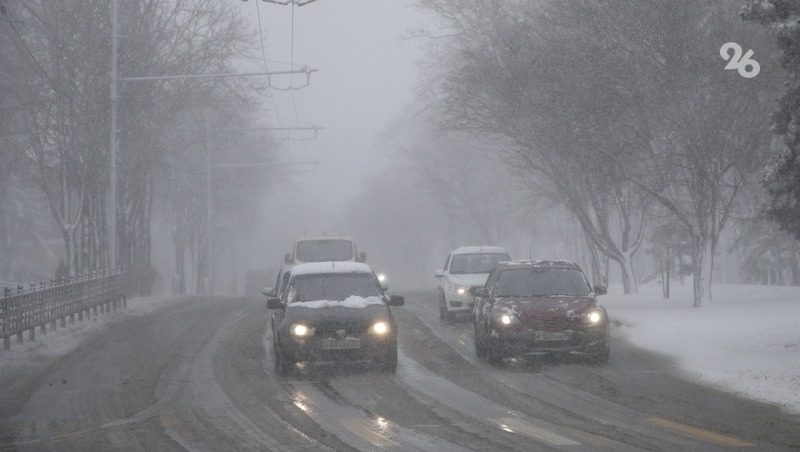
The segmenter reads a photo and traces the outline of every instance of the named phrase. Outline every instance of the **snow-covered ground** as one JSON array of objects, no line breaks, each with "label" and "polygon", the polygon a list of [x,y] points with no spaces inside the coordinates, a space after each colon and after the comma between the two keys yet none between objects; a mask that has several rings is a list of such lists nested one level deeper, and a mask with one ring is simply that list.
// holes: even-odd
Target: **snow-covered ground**
[{"label": "snow-covered ground", "polygon": [[609,295],[599,298],[612,319],[623,323],[617,330],[638,346],[670,356],[687,375],[720,388],[752,398],[776,404],[790,412],[800,413],[800,288],[739,285],[714,285],[712,292],[713,302],[698,309],[692,306],[691,279],[683,286],[673,283],[671,300],[662,300],[659,285],[646,285],[640,288],[638,295],[622,295],[621,288],[612,287]]},{"label": "snow-covered ground", "polygon": [[76,321],[71,325],[68,321],[65,328],[58,327],[56,331],[51,331],[49,326],[46,334],[42,335],[39,329],[36,330],[36,339],[32,341],[28,340],[28,331],[25,332],[23,344],[17,344],[16,338],[12,338],[11,350],[0,350],[0,379],[26,365],[34,365],[45,362],[54,357],[62,356],[76,349],[95,335],[119,322],[125,321],[129,316],[137,316],[144,315],[173,302],[179,300],[173,295],[164,295],[129,299],[126,309],[99,315],[83,322]]}]

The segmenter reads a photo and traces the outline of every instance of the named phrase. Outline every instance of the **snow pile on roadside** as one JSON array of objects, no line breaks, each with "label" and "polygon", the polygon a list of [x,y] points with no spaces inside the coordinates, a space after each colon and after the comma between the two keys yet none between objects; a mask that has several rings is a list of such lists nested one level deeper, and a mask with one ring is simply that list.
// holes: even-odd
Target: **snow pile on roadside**
[{"label": "snow pile on roadside", "polygon": [[365,308],[370,305],[383,305],[384,303],[382,299],[378,297],[367,297],[351,296],[342,301],[332,300],[302,301],[290,303],[294,307],[300,307],[312,309],[318,309],[330,307],[363,308]]},{"label": "snow pile on roadside", "polygon": [[648,285],[641,287],[638,295],[622,295],[620,287],[600,300],[607,309],[611,318],[622,322],[621,330],[635,344],[671,357],[689,375],[716,386],[748,397],[776,404],[790,412],[800,413],[800,306],[800,288],[738,285],[715,285],[712,290],[713,302],[700,308],[692,306],[691,280],[684,286],[673,284],[671,300],[662,300],[660,285]]},{"label": "snow pile on roadside", "polygon": [[0,379],[23,366],[41,363],[51,358],[65,355],[77,349],[86,341],[94,335],[99,333],[115,323],[123,321],[130,315],[138,316],[145,315],[174,301],[181,300],[173,295],[164,295],[129,299],[125,309],[103,314],[81,322],[76,319],[74,324],[70,324],[68,319],[65,328],[60,327],[59,321],[57,331],[51,331],[51,326],[47,324],[47,333],[43,335],[37,327],[36,332],[36,337],[34,341],[29,340],[28,331],[25,331],[23,344],[17,344],[16,337],[12,338],[11,350],[0,350]]}]

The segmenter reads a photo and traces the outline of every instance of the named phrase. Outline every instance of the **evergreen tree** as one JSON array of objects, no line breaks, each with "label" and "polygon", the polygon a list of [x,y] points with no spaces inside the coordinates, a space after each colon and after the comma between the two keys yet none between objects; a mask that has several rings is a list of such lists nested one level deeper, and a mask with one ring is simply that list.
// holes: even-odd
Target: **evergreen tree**
[{"label": "evergreen tree", "polygon": [[765,172],[763,181],[769,195],[768,215],[784,229],[800,240],[800,134],[798,130],[800,126],[800,56],[800,0],[758,0],[744,7],[741,15],[745,20],[757,22],[776,30],[778,46],[781,52],[781,62],[789,76],[786,82],[786,89],[773,116],[773,129],[776,134],[783,137],[786,148],[772,159]]}]

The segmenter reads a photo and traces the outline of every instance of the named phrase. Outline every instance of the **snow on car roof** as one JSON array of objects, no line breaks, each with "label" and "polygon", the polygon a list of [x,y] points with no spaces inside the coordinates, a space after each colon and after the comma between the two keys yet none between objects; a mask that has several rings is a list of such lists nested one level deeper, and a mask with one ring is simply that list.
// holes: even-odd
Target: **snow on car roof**
[{"label": "snow on car roof", "polygon": [[295,275],[322,274],[335,273],[372,273],[371,268],[366,264],[357,262],[343,261],[323,262],[303,263],[292,267],[292,274]]},{"label": "snow on car roof", "polygon": [[369,297],[351,296],[342,301],[336,300],[295,301],[289,304],[295,307],[299,307],[311,309],[319,309],[329,307],[364,308],[365,308],[371,305],[386,305],[381,297]]},{"label": "snow on car roof", "polygon": [[340,235],[333,235],[327,234],[329,235],[316,235],[308,236],[296,239],[296,242],[306,241],[323,240],[340,240],[353,241],[352,237]]},{"label": "snow on car roof", "polygon": [[469,254],[492,253],[506,253],[506,250],[504,248],[496,246],[466,246],[457,248],[453,252],[453,254]]},{"label": "snow on car roof", "polygon": [[499,266],[508,267],[519,266],[542,267],[564,267],[577,268],[578,266],[574,262],[566,260],[517,260],[513,261],[505,261],[498,264]]}]

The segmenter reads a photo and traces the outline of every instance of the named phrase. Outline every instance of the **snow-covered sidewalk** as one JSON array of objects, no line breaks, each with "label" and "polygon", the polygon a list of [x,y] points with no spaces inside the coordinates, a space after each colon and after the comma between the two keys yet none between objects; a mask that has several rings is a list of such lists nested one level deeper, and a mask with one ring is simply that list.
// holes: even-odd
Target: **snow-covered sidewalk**
[{"label": "snow-covered sidewalk", "polygon": [[73,324],[67,323],[66,327],[51,331],[49,324],[47,333],[42,335],[37,328],[36,340],[30,342],[26,331],[23,344],[18,344],[14,338],[10,350],[0,350],[0,380],[9,374],[27,365],[34,365],[45,362],[52,358],[65,355],[75,350],[88,341],[93,336],[119,322],[124,322],[129,316],[142,316],[181,299],[173,295],[162,295],[129,299],[126,309],[99,315],[83,322],[77,321]]},{"label": "snow-covered sidewalk", "polygon": [[691,279],[683,286],[673,283],[671,300],[662,300],[660,285],[646,285],[641,287],[638,295],[622,296],[620,288],[612,287],[609,295],[599,298],[612,319],[623,323],[616,331],[637,345],[672,357],[688,376],[738,394],[778,405],[791,413],[800,413],[800,288],[739,285],[715,285],[712,290],[713,302],[698,309],[692,306]]}]

